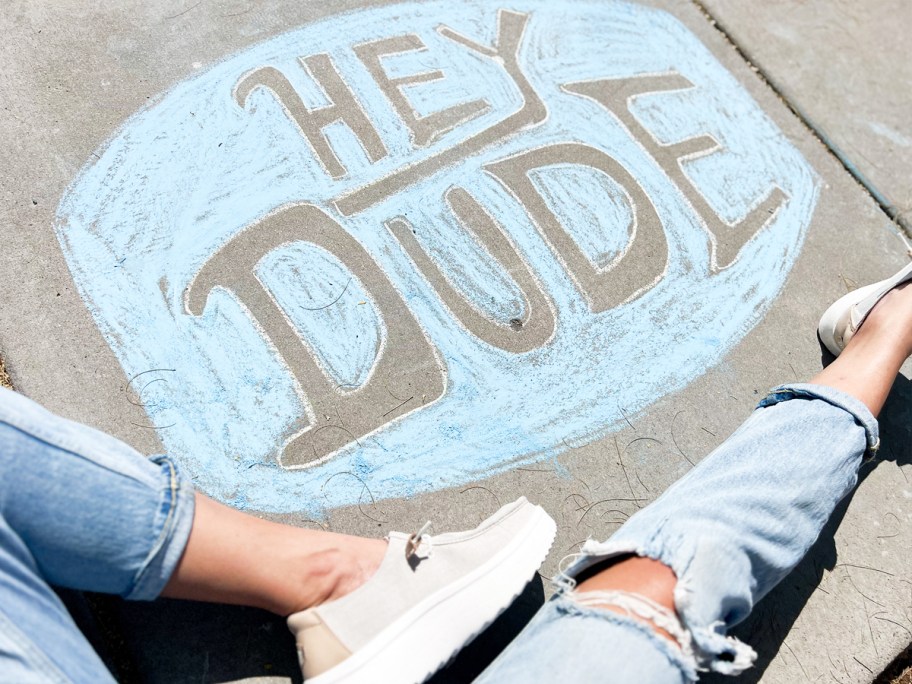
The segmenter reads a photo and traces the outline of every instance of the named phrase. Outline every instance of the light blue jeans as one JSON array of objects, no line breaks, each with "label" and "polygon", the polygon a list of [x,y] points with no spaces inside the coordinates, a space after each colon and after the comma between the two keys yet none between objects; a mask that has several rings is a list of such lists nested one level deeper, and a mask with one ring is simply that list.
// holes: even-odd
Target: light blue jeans
[{"label": "light blue jeans", "polygon": [[149,459],[112,437],[88,427],[62,419],[20,395],[0,388],[0,683],[58,682],[101,683],[114,681],[49,585],[119,595],[129,599],[151,600],[160,594],[184,551],[192,523],[194,506],[193,489],[167,457]]},{"label": "light blue jeans", "polygon": [[[650,505],[633,516],[606,542],[587,541],[577,561],[559,579],[560,590],[514,641],[482,675],[475,684],[556,682],[628,684],[678,684],[694,681],[702,670],[735,675],[751,666],[756,656],[750,647],[726,635],[729,629],[747,617],[754,605],[796,566],[817,538],[839,501],[854,488],[862,458],[876,454],[879,443],[877,422],[866,407],[854,397],[823,385],[795,384],[776,387],[733,435]],[[657,559],[673,569],[678,579],[674,597],[678,615],[679,647],[633,618],[591,607],[573,589],[572,577],[609,558],[631,554]],[[662,616],[660,611],[623,595],[610,602],[646,617]]]},{"label": "light blue jeans", "polygon": [[[775,389],[736,433],[652,504],[635,515],[607,542],[588,541],[561,583],[561,589],[477,681],[481,683],[565,681],[668,684],[693,681],[703,669],[735,674],[753,663],[753,650],[725,635],[806,554],[838,502],[854,487],[862,458],[878,448],[877,422],[858,400],[832,389],[813,385],[789,385]],[[113,680],[49,585],[118,594],[129,599],[153,599],[160,593],[184,550],[193,518],[192,488],[167,457],[147,459],[112,437],[55,416],[21,396],[0,389],[0,682],[101,682]],[[632,596],[619,596],[610,601],[632,613],[672,622],[667,630],[678,635],[678,644],[657,635],[644,622],[591,606],[573,590],[572,577],[604,559],[633,553],[657,559],[672,567],[678,578],[675,597],[679,620]]]}]

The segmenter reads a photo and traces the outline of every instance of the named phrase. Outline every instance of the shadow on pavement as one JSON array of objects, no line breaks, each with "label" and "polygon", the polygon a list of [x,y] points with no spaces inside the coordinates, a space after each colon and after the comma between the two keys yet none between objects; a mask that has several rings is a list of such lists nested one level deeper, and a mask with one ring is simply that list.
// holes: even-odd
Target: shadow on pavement
[{"label": "shadow on pavement", "polygon": [[[789,650],[785,640],[791,628],[813,592],[818,589],[824,570],[832,571],[838,562],[834,536],[854,495],[854,490],[839,505],[815,544],[800,564],[772,591],[756,606],[749,618],[735,628],[732,635],[750,645],[757,651],[758,657],[754,667],[740,676],[737,681],[747,684],[758,683],[767,668],[781,649]],[[878,460],[863,466],[859,475],[859,484],[876,468],[879,460],[895,462],[898,466],[912,463],[912,382],[900,374],[895,383],[890,396],[880,417],[881,448]],[[699,681],[714,684],[728,684],[732,681],[730,677],[706,674]]]},{"label": "shadow on pavement", "polygon": [[[247,678],[262,677],[297,683],[302,681],[296,658],[294,641],[282,618],[257,609],[165,599],[149,603],[125,601],[116,597],[61,591],[69,611],[120,683],[176,684],[228,682]],[[457,656],[453,661],[430,680],[434,684],[464,684],[472,681],[521,630],[544,602],[542,579],[537,574],[509,609]]]},{"label": "shadow on pavement", "polygon": [[429,680],[428,684],[469,684],[494,660],[519,633],[532,618],[545,601],[542,578],[537,574],[510,607],[486,630],[461,651],[448,665]]}]

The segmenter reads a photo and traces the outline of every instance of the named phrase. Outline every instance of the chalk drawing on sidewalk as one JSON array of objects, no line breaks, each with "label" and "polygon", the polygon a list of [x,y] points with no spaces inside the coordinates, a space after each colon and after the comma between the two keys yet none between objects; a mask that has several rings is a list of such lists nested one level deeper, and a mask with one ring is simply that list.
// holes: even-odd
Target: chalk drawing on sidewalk
[{"label": "chalk drawing on sidewalk", "polygon": [[705,373],[755,325],[776,297],[800,249],[817,200],[819,180],[802,157],[734,79],[684,26],[665,12],[628,3],[521,0],[504,9],[471,1],[401,4],[330,17],[249,49],[184,82],[129,120],[71,185],[58,210],[57,234],[83,298],[129,377],[155,367],[177,369],[144,392],[144,402],[164,444],[206,492],[237,506],[277,512],[309,511],[357,503],[367,487],[375,498],[404,496],[472,481],[601,438],[634,412]]}]

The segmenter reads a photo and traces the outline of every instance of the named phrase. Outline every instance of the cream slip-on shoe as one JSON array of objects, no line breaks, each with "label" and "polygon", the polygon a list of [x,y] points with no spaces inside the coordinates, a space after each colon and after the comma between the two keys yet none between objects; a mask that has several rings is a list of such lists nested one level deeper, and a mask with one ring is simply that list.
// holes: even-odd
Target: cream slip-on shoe
[{"label": "cream slip-on shoe", "polygon": [[885,280],[859,288],[843,296],[830,306],[823,315],[818,326],[818,334],[821,341],[834,356],[838,356],[861,325],[875,305],[893,288],[912,279],[912,262],[893,276]]},{"label": "cream slip-on shoe", "polygon": [[288,616],[288,626],[296,638],[302,671],[308,684],[360,683],[381,684],[416,684],[427,679],[504,611],[532,577],[548,553],[555,534],[556,524],[543,509],[522,498],[505,506],[472,531],[434,535],[425,534],[428,524],[417,534],[389,533],[387,553],[375,574],[361,587],[337,600]]}]

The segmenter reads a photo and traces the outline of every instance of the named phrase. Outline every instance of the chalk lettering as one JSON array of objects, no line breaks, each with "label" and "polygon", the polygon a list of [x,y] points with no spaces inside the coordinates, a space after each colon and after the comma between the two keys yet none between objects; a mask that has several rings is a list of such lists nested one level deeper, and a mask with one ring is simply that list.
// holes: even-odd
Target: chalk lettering
[{"label": "chalk lettering", "polygon": [[630,102],[639,95],[655,92],[668,92],[693,88],[693,84],[680,74],[643,76],[621,79],[604,79],[563,85],[562,90],[594,100],[618,117],[636,139],[643,143],[695,209],[708,231],[711,244],[711,269],[717,271],[725,268],[734,262],[745,243],[767,224],[789,198],[778,186],[772,186],[766,196],[759,199],[752,211],[739,223],[731,226],[723,221],[689,179],[682,166],[683,161],[712,153],[720,149],[719,143],[710,136],[695,137],[672,145],[662,145],[643,127],[630,110]]},{"label": "chalk lettering", "polygon": [[490,109],[489,103],[484,98],[463,103],[420,117],[403,92],[406,87],[440,80],[444,78],[444,73],[440,70],[428,71],[390,79],[381,65],[381,57],[408,52],[427,50],[426,46],[416,34],[408,34],[357,45],[353,49],[390,102],[397,113],[412,133],[413,142],[416,147],[425,147],[433,142],[441,135],[461,124],[477,117]]},{"label": "chalk lettering", "polygon": [[[588,301],[592,312],[597,313],[634,299],[656,284],[665,272],[668,256],[668,245],[660,219],[652,202],[635,178],[612,156],[593,147],[579,143],[559,143],[531,150],[485,166],[485,170],[499,180],[522,204]],[[549,207],[529,177],[529,172],[534,169],[561,163],[585,165],[605,173],[623,189],[629,199],[633,217],[628,245],[605,268],[599,268],[589,260]]]},{"label": "chalk lettering", "polygon": [[254,89],[262,87],[273,93],[288,115],[310,144],[315,154],[326,170],[335,180],[342,177],[348,172],[335,153],[323,132],[324,127],[337,121],[345,123],[359,140],[371,162],[376,162],[388,155],[386,147],[353,94],[345,83],[328,54],[319,54],[299,59],[330,99],[331,105],[312,110],[308,109],[285,75],[274,67],[261,67],[245,75],[238,83],[235,89],[235,98],[239,105],[245,107],[250,94]]},{"label": "chalk lettering", "polygon": [[646,3],[513,0],[505,10],[487,0],[391,1],[278,34],[195,74],[135,116],[94,155],[61,199],[55,230],[80,293],[128,378],[155,368],[176,368],[169,382],[149,382],[142,403],[163,444],[206,493],[243,508],[318,517],[334,507],[458,486],[524,464],[557,459],[571,446],[591,446],[669,392],[680,390],[722,359],[768,311],[801,251],[822,186],[813,169],[745,90],[681,22]]},{"label": "chalk lettering", "polygon": [[551,304],[529,266],[505,233],[470,193],[459,187],[452,187],[446,193],[447,203],[460,222],[476,237],[495,259],[513,278],[523,293],[525,312],[524,318],[507,321],[494,321],[483,315],[454,288],[422,247],[413,233],[413,227],[406,218],[400,216],[385,223],[438,295],[457,319],[471,332],[489,344],[518,354],[542,346],[553,335],[555,323]]},{"label": "chalk lettering", "polygon": [[[191,315],[202,316],[210,291],[215,287],[226,287],[246,307],[283,359],[302,387],[314,415],[339,416],[339,422],[290,426],[279,461],[284,468],[310,467],[321,463],[342,446],[358,440],[379,427],[440,396],[444,388],[444,378],[433,349],[396,290],[364,248],[322,210],[310,204],[298,204],[284,207],[237,234],[209,258],[184,293],[185,307]],[[339,386],[317,363],[268,290],[255,275],[257,263],[272,250],[296,241],[307,241],[326,249],[340,260],[373,298],[386,329],[386,337],[366,383],[354,388]]]},{"label": "chalk lettering", "polygon": [[544,121],[547,116],[547,109],[525,76],[519,64],[518,55],[529,14],[505,10],[499,10],[497,38],[493,47],[481,45],[443,25],[438,31],[445,37],[502,64],[503,69],[516,85],[523,98],[522,108],[492,126],[445,150],[399,170],[388,176],[340,197],[334,200],[334,205],[343,216],[350,216],[363,211],[440,170],[496,142]]}]

